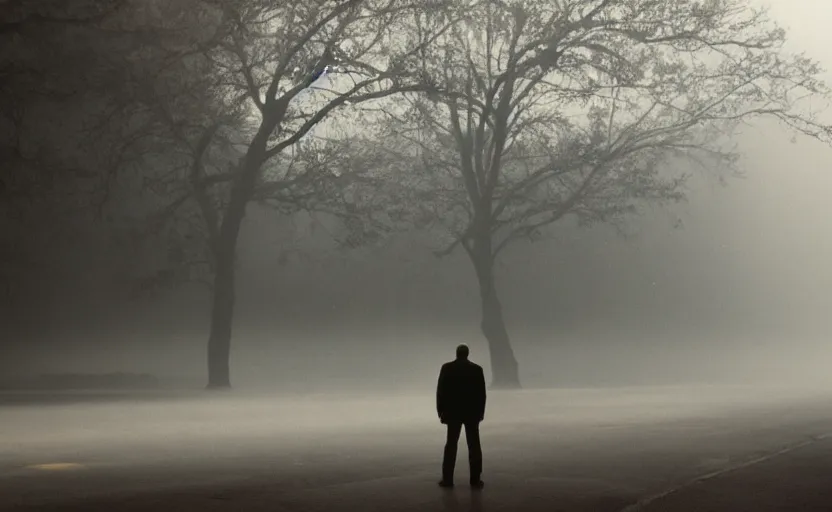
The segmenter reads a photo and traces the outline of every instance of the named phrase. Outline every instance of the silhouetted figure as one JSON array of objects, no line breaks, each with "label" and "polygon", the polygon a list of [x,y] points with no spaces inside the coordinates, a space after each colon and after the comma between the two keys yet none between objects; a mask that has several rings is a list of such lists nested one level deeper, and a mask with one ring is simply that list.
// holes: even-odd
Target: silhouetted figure
[{"label": "silhouetted figure", "polygon": [[471,486],[478,489],[484,485],[480,478],[482,470],[482,454],[479,433],[479,424],[484,418],[486,399],[486,386],[482,367],[468,360],[469,348],[463,344],[457,347],[456,352],[457,357],[455,361],[446,363],[442,366],[437,385],[437,411],[441,422],[447,426],[447,436],[442,467],[442,479],[438,484],[443,487],[452,487],[458,442],[463,425],[464,426],[469,455],[470,477]]}]

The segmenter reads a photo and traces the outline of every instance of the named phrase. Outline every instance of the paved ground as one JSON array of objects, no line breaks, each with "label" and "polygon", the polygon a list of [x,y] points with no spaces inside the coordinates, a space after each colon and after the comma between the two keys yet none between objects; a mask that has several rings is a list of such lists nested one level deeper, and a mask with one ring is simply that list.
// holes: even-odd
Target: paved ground
[{"label": "paved ground", "polygon": [[681,487],[643,501],[629,510],[674,512],[829,512],[832,508],[832,438],[823,438],[818,440],[813,440],[793,449],[768,456],[737,469],[704,476]]},{"label": "paved ground", "polygon": [[229,398],[224,400],[126,401],[26,406],[31,400],[12,400],[19,405],[0,408],[0,510],[41,511],[361,511],[698,512],[831,511],[832,499],[826,476],[832,474],[832,439],[822,438],[832,431],[832,395],[806,389],[714,388],[634,388],[622,390],[569,390],[492,394],[483,433],[486,489],[477,492],[466,488],[465,448],[461,448],[457,488],[449,492],[436,486],[442,439],[442,428],[433,418],[430,397]]}]

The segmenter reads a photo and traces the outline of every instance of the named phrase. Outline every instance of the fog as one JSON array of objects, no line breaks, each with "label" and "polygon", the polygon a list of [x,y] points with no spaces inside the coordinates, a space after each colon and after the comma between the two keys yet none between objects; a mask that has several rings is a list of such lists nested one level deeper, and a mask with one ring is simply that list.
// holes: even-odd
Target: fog
[{"label": "fog", "polygon": [[[465,342],[490,381],[490,352],[480,329],[480,298],[475,274],[464,252],[435,258],[436,240],[423,234],[398,233],[380,246],[342,252],[324,230],[309,232],[310,215],[282,216],[256,205],[249,207],[238,248],[237,290],[231,353],[231,390],[205,391],[210,295],[198,284],[181,285],[151,297],[128,300],[107,281],[105,255],[92,246],[67,257],[62,280],[30,272],[18,300],[0,313],[0,510],[9,503],[27,507],[74,499],[78,510],[397,510],[555,510],[622,512],[681,488],[804,445],[816,446],[832,434],[831,303],[832,277],[832,149],[766,120],[744,126],[737,142],[745,175],[722,180],[717,174],[694,174],[683,204],[645,209],[619,232],[607,225],[581,229],[569,220],[555,226],[541,242],[520,242],[504,252],[496,268],[497,284],[523,390],[490,390],[482,429],[486,480],[496,483],[485,497],[430,494],[421,490],[438,475],[444,429],[436,419],[434,396],[440,365],[454,358],[454,347]],[[790,30],[789,51],[803,51],[832,71],[832,36],[822,0],[770,1],[773,17]],[[147,374],[155,385],[124,390],[117,375],[96,390],[44,385],[44,374]],[[119,492],[178,492],[167,496],[118,502]],[[85,499],[106,499],[100,508],[86,508]],[[462,447],[456,472],[467,474]],[[832,110],[821,120],[832,123]]]},{"label": "fog", "polygon": [[[832,358],[830,344],[829,291],[832,280],[832,234],[828,222],[832,209],[832,152],[819,143],[791,135],[775,123],[758,122],[746,128],[738,141],[747,175],[722,186],[714,176],[697,176],[690,184],[688,203],[671,208],[648,210],[628,223],[627,238],[606,227],[579,229],[566,223],[555,228],[548,241],[518,245],[507,252],[498,269],[498,283],[524,386],[597,386],[695,382],[808,381],[826,384],[825,362]],[[430,389],[440,363],[451,358],[453,346],[464,341],[472,346],[472,358],[488,369],[487,348],[479,332],[478,298],[475,277],[462,253],[440,260],[431,255],[430,242],[403,233],[382,249],[344,255],[334,252],[324,233],[298,242],[302,255],[279,264],[291,230],[287,220],[253,207],[247,218],[240,247],[239,289],[232,352],[232,384],[244,387],[296,390]],[[16,305],[4,330],[2,368],[8,380],[49,372],[139,372],[152,374],[174,387],[199,387],[203,384],[209,305],[205,291],[195,285],[172,290],[155,299],[130,302],[109,296],[106,287],[87,277],[50,285],[50,292]],[[803,50],[832,69],[831,40],[818,0],[771,3],[775,19],[790,29],[790,50]]]},{"label": "fog", "polygon": [[[722,185],[706,175],[693,181],[688,202],[676,208],[648,211],[630,222],[626,238],[605,227],[587,229],[559,226],[548,241],[517,246],[507,252],[497,272],[508,325],[525,386],[599,386],[684,382],[825,381],[829,349],[828,289],[832,282],[832,233],[828,228],[832,156],[824,146],[800,140],[794,144],[778,126],[764,126],[747,129],[742,142],[747,176]],[[329,387],[427,389],[433,384],[440,363],[451,358],[454,345],[464,341],[472,347],[472,358],[489,370],[488,351],[479,331],[479,308],[475,277],[462,253],[440,260],[430,254],[430,242],[401,236],[388,248],[361,254],[340,255],[329,248],[316,253],[315,240],[305,242],[307,255],[281,266],[277,262],[287,228],[285,221],[254,209],[245,225],[232,356],[232,384],[242,386],[324,390]],[[195,286],[173,290],[155,300],[116,302],[91,287],[65,290],[52,307],[28,305],[26,330],[7,338],[2,361],[7,377],[52,372],[147,372],[178,386],[203,386],[209,303],[203,290]]]},{"label": "fog", "polygon": [[[832,282],[832,232],[829,228],[832,152],[820,144],[789,134],[779,126],[762,122],[746,128],[739,142],[747,177],[720,186],[715,178],[701,175],[692,181],[687,204],[668,209],[650,210],[630,222],[626,239],[607,228],[577,229],[567,224],[557,227],[548,241],[511,248],[498,270],[498,284],[525,386],[541,386],[768,380],[823,380],[830,328],[828,291]],[[356,255],[338,255],[322,240],[302,240],[304,255],[280,266],[280,252],[286,249],[287,221],[255,208],[248,216],[240,249],[241,265],[232,357],[232,379],[236,385],[281,388],[429,388],[439,363],[450,358],[453,345],[463,341],[472,345],[472,358],[488,367],[487,349],[479,332],[476,281],[462,254],[435,260],[426,241],[401,234],[389,248]],[[143,371],[178,385],[194,386],[203,381],[208,304],[205,291],[194,286],[173,290],[154,300],[128,302],[113,298],[93,281],[57,283],[51,293],[17,306],[6,332],[2,365],[7,377],[50,372]],[[774,18],[790,29],[790,49],[800,49],[832,68],[828,50],[832,42],[822,16],[815,16],[821,1],[772,2]]]}]

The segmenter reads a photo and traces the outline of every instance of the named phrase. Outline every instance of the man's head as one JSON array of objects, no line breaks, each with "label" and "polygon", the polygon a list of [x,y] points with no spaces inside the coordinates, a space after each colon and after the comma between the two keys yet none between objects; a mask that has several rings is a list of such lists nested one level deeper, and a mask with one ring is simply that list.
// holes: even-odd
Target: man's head
[{"label": "man's head", "polygon": [[456,355],[457,359],[466,359],[467,361],[469,354],[469,347],[465,344],[461,344],[457,346],[456,351]]}]

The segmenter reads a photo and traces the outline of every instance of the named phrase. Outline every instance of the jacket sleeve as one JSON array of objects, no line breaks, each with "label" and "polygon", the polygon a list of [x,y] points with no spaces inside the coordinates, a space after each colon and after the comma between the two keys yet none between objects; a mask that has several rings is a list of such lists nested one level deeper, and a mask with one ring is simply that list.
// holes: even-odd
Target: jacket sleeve
[{"label": "jacket sleeve", "polygon": [[487,396],[485,379],[483,370],[480,367],[479,371],[477,387],[479,417],[481,421],[485,414],[486,400]]},{"label": "jacket sleeve", "polygon": [[436,402],[437,414],[442,417],[446,409],[446,396],[447,376],[446,367],[443,365],[438,379],[436,395]]}]

